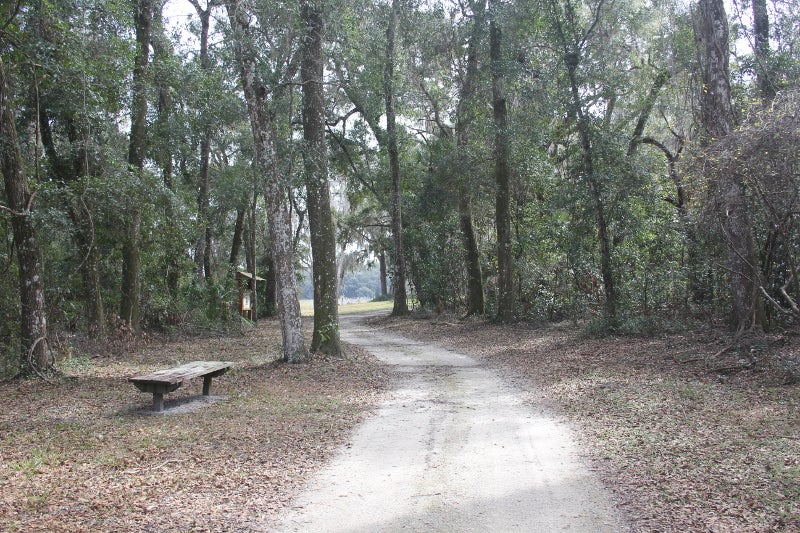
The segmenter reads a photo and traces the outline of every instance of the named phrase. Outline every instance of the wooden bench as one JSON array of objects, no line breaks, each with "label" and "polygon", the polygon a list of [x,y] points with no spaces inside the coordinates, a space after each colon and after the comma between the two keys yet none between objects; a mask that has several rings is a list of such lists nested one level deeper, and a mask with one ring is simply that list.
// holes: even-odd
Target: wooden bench
[{"label": "wooden bench", "polygon": [[163,411],[164,405],[163,398],[164,394],[175,391],[186,381],[198,377],[204,377],[203,390],[203,395],[209,396],[212,379],[225,373],[233,366],[233,362],[207,361],[195,361],[176,367],[162,370],[139,376],[131,377],[127,380],[133,383],[140,391],[153,393],[153,410],[158,412]]}]

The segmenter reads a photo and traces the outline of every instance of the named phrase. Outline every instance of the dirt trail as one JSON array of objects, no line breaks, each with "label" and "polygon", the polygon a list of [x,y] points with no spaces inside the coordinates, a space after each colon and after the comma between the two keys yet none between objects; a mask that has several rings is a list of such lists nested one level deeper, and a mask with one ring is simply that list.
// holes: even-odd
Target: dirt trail
[{"label": "dirt trail", "polygon": [[568,430],[544,409],[524,404],[521,394],[496,374],[465,355],[360,326],[359,317],[342,317],[342,338],[363,347],[393,368],[391,391],[376,413],[358,427],[350,443],[314,480],[280,521],[277,532],[365,532],[388,531],[494,532],[513,531],[546,532],[558,531],[615,532],[628,530],[623,519],[615,509],[599,483],[578,458]]}]

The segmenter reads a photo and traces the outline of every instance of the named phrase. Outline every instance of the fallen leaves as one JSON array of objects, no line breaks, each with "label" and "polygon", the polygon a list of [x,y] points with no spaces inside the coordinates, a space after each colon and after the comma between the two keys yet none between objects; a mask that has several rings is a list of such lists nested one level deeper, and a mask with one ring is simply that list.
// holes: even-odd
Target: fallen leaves
[{"label": "fallen leaves", "polygon": [[[309,475],[346,442],[352,428],[375,403],[388,382],[383,368],[355,348],[345,360],[314,355],[308,364],[286,365],[274,361],[281,354],[278,325],[264,322],[248,334],[167,342],[151,338],[135,351],[80,359],[68,366],[69,375],[56,385],[35,380],[0,383],[0,393],[8,407],[0,413],[0,529],[7,531],[237,531],[265,531],[279,512],[289,506]],[[728,343],[711,332],[672,334],[657,338],[583,338],[571,326],[543,328],[450,320],[445,328],[432,321],[380,319],[373,326],[452,346],[484,360],[529,394],[531,402],[550,404],[578,427],[582,447],[630,517],[636,531],[800,531],[800,389],[782,384],[781,376],[766,365],[752,365],[722,379],[704,363]],[[214,382],[214,391],[227,399],[188,413],[160,416],[143,416],[136,411],[149,408],[151,396],[139,393],[125,381],[127,376],[198,359],[234,360],[237,367]],[[180,400],[197,393],[197,384],[187,384],[167,398]],[[780,349],[798,353],[798,341],[789,338],[781,340]],[[723,354],[738,362],[734,349]]]},{"label": "fallen leaves", "polygon": [[[501,325],[473,320],[443,328],[435,321],[383,319],[373,321],[374,326],[443,344],[480,358],[530,393],[531,401],[546,402],[567,416],[578,428],[582,447],[632,520],[634,530],[668,532],[699,531],[737,532],[800,531],[800,440],[800,388],[781,384],[785,374],[765,360],[758,364],[737,364],[742,357],[730,348],[721,353],[720,346],[730,346],[713,331],[665,335],[658,338],[624,337],[597,339],[583,337],[572,325],[537,328],[526,325]],[[798,340],[781,339],[776,348],[788,352],[797,352]],[[712,370],[719,367],[737,366],[735,374],[720,376]]]},{"label": "fallen leaves", "polygon": [[[276,322],[262,322],[258,330],[228,338],[191,339],[165,343],[151,342],[131,353],[93,359],[68,367],[69,375],[57,385],[31,381],[0,383],[0,395],[13,407],[0,412],[0,531],[93,531],[265,531],[275,514],[288,505],[309,474],[321,465],[347,438],[352,428],[372,406],[387,383],[384,371],[375,361],[353,347],[346,358],[328,359],[315,355],[304,365],[285,365],[274,361],[280,354],[280,334]],[[237,368],[214,382],[214,393],[227,397],[224,401],[186,413],[154,416],[140,413],[150,408],[151,396],[137,392],[125,379],[131,375],[197,359],[234,360]],[[188,383],[167,397],[167,404],[198,394],[203,380]]]}]

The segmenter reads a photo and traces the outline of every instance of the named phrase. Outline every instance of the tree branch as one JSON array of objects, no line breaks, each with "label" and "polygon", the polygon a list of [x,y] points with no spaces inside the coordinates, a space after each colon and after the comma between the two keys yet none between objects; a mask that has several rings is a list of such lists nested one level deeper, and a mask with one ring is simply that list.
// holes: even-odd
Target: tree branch
[{"label": "tree branch", "polygon": [[366,188],[372,193],[376,200],[386,207],[381,199],[382,197],[375,188],[362,177],[362,173],[356,165],[347,147],[335,132],[330,127],[326,127],[329,134],[336,142],[341,149],[346,158],[349,165],[353,172],[353,176]]}]

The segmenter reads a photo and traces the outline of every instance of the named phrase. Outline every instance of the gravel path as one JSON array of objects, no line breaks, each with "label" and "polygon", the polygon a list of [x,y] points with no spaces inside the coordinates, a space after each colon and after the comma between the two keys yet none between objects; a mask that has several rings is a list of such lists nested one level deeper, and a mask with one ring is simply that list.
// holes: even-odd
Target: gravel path
[{"label": "gravel path", "polygon": [[342,338],[348,342],[358,344],[393,368],[390,394],[371,417],[358,427],[350,443],[314,478],[289,512],[282,516],[277,532],[376,532],[381,531],[448,532],[559,531],[616,532],[628,530],[622,517],[614,508],[598,481],[579,459],[568,430],[543,408],[523,404],[522,395],[495,373],[465,355],[360,326],[358,317],[342,317]]}]

